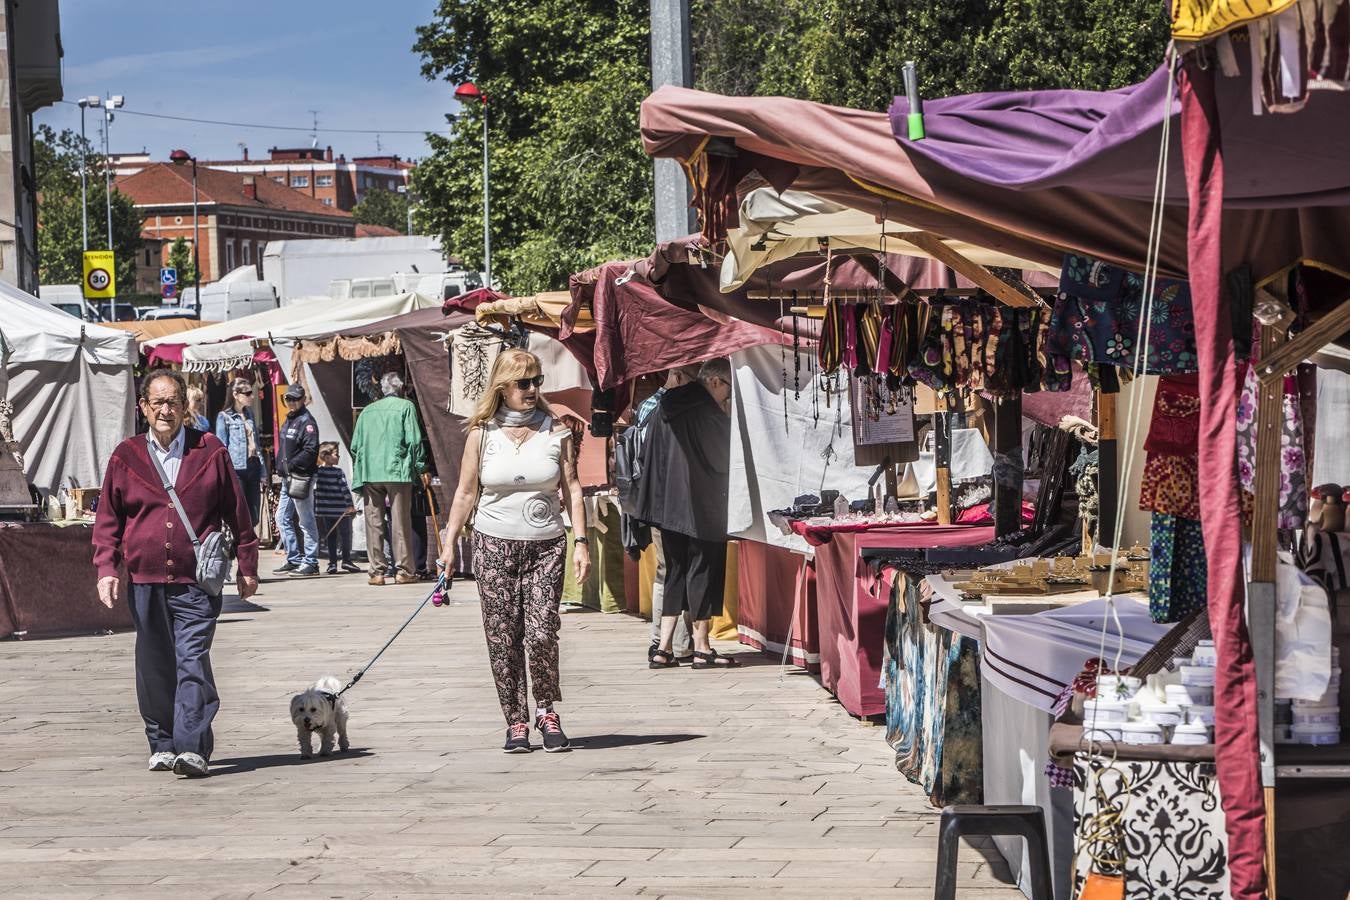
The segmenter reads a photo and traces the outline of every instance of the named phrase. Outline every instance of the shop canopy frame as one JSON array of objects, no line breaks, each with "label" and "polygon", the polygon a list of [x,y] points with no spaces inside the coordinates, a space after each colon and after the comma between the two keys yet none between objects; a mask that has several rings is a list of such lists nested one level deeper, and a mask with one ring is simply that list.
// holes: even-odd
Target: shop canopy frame
[{"label": "shop canopy frame", "polygon": [[[964,242],[1050,265],[1070,250],[1138,272],[1149,271],[1190,280],[1197,330],[1202,397],[1201,479],[1210,486],[1201,505],[1209,559],[1210,615],[1219,652],[1218,761],[1229,835],[1232,896],[1259,897],[1264,889],[1265,818],[1258,761],[1257,680],[1243,602],[1233,414],[1237,391],[1234,323],[1248,327],[1233,294],[1246,286],[1278,288],[1281,277],[1300,265],[1350,277],[1350,141],[1340,139],[1350,118],[1350,96],[1321,90],[1303,98],[1297,115],[1259,115],[1258,53],[1241,59],[1217,42],[1200,47],[1138,85],[1112,92],[1056,91],[981,94],[927,101],[923,108],[926,138],[912,142],[907,137],[908,100],[896,97],[888,116],[779,98],[733,98],[663,87],[644,102],[641,119],[644,145],[652,156],[677,158],[691,178],[704,235],[725,242],[739,227],[743,200],[757,189],[794,190],[875,216],[889,233],[896,219],[948,241]],[[1150,258],[1154,187],[1159,188],[1161,241]],[[1180,136],[1160,178],[1159,151],[1165,128]],[[1346,296],[1335,286],[1320,305],[1334,309]]]}]

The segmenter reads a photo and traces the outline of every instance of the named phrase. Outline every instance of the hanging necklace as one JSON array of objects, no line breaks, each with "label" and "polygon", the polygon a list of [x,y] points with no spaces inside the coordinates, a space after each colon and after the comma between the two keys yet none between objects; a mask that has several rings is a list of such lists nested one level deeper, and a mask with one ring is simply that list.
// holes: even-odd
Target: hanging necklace
[{"label": "hanging necklace", "polygon": [[783,400],[783,408],[785,433],[790,432],[787,387],[787,346],[782,340],[781,334],[782,320],[786,315],[784,296],[780,293],[778,298],[780,311],[780,315],[778,324],[781,355],[781,389]]},{"label": "hanging necklace", "polygon": [[794,400],[800,401],[801,397],[801,343],[799,329],[799,322],[796,310],[798,306],[798,292],[794,289],[792,296],[793,311],[792,316],[792,322],[794,361]]}]

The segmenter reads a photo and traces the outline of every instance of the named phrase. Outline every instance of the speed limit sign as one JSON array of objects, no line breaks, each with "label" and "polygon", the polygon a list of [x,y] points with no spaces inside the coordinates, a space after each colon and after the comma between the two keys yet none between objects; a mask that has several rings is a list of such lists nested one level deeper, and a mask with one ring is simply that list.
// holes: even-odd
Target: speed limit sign
[{"label": "speed limit sign", "polygon": [[83,291],[85,299],[111,298],[115,296],[115,284],[113,274],[115,270],[115,260],[113,251],[86,251],[83,256],[83,268],[84,272]]}]

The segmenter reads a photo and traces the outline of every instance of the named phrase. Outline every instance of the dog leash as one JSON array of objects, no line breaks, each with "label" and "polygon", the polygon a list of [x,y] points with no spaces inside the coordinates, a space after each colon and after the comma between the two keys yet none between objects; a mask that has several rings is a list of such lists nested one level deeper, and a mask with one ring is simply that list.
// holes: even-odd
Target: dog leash
[{"label": "dog leash", "polygon": [[427,595],[383,646],[351,679],[335,696],[339,697],[359,682],[365,673],[392,644],[437,593],[443,589],[445,578],[443,574],[437,581],[431,592]]}]

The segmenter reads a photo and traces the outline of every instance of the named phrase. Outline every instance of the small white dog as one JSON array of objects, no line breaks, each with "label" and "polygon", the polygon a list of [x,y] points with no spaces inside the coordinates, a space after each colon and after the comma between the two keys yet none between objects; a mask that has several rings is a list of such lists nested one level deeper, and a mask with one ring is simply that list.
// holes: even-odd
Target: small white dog
[{"label": "small white dog", "polygon": [[335,736],[340,751],[345,752],[350,748],[347,733],[348,713],[344,702],[338,694],[342,686],[340,680],[332,675],[320,678],[310,689],[291,698],[290,705],[290,716],[296,728],[301,758],[307,759],[312,757],[312,734],[318,731],[320,735],[320,756],[331,755]]}]

